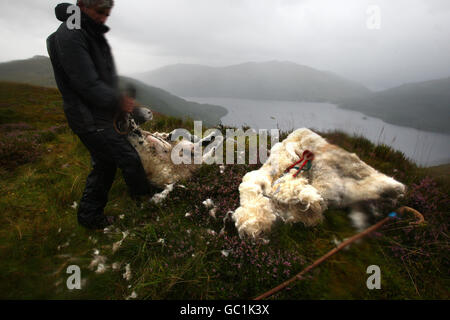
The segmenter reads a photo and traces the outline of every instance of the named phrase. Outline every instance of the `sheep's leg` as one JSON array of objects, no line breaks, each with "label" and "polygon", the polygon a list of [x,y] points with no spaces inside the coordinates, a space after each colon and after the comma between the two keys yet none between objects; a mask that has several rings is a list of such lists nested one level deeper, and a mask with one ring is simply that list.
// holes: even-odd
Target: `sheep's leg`
[{"label": "sheep's leg", "polygon": [[194,142],[194,145],[199,145],[203,147],[204,147],[213,142],[215,142],[214,141],[216,137],[215,132],[213,132],[211,133],[202,139],[197,141],[198,142]]},{"label": "sheep's leg", "polygon": [[[212,142],[205,148],[205,153],[202,157],[202,159],[203,163],[210,164],[214,163],[215,162],[217,156],[217,159],[218,163],[222,164],[223,162],[223,151],[219,149],[224,147],[223,146],[223,140],[224,140],[222,136],[214,136],[214,139],[211,138]],[[207,138],[212,136],[210,134]]]},{"label": "sheep's leg", "polygon": [[[193,135],[186,130],[183,129],[183,134],[182,136],[184,141],[187,141],[193,143],[198,143],[200,140],[197,136]],[[171,140],[171,137],[176,134],[178,129],[176,129],[171,132],[170,132],[168,136],[168,140]]]},{"label": "sheep's leg", "polygon": [[239,185],[240,199],[240,207],[236,210],[232,216],[239,233],[241,237],[247,235],[256,238],[265,232],[269,232],[277,218],[271,199],[265,195],[270,190],[272,180],[268,170],[261,168],[261,169],[247,173],[243,178],[243,182]]},{"label": "sheep's leg", "polygon": [[153,146],[158,151],[156,152],[161,152],[168,153],[172,148],[171,144],[170,144],[167,142],[152,134],[147,134],[145,137],[145,139],[149,145]]}]

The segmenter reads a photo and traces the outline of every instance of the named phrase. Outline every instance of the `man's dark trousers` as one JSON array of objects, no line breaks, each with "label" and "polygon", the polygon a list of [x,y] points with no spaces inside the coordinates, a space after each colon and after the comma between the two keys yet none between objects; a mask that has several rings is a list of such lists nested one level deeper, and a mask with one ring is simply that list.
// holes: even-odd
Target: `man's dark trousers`
[{"label": "man's dark trousers", "polygon": [[93,168],[87,179],[85,189],[80,204],[78,212],[78,220],[80,224],[87,226],[94,226],[102,222],[104,218],[103,212],[108,200],[108,194],[113,182],[117,166],[121,169],[125,181],[128,187],[131,197],[146,195],[150,193],[150,187],[138,153],[134,149],[125,136],[118,133],[112,127],[77,135],[91,154]]}]

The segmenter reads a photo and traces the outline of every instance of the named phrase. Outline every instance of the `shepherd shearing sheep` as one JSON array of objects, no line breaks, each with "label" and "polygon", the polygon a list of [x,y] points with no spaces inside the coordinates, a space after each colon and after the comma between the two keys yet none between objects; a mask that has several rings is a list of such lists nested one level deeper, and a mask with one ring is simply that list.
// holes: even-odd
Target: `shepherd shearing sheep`
[{"label": "shepherd shearing sheep", "polygon": [[[195,164],[173,164],[171,155],[175,146],[180,150],[190,150],[189,156],[193,156],[195,145],[201,147],[214,141],[214,144],[220,145],[224,141],[222,137],[211,134],[202,139],[195,136],[189,135],[180,141],[172,141],[172,135],[176,132],[168,133],[152,133],[142,130],[136,123],[141,124],[152,119],[153,116],[150,110],[146,108],[136,108],[133,113],[133,117],[129,117],[125,122],[121,123],[122,129],[127,133],[127,138],[132,145],[137,150],[148,179],[151,184],[164,188],[166,186],[188,178],[192,175],[192,174],[199,166]],[[206,162],[213,157],[215,149],[211,148],[210,151],[202,155],[202,161]]]},{"label": "shepherd shearing sheep", "polygon": [[[293,132],[283,141],[273,146],[270,156],[264,165],[258,170],[247,173],[239,187],[240,197],[240,207],[233,213],[233,219],[240,235],[245,236],[257,237],[269,232],[277,218],[290,223],[301,222],[308,226],[313,226],[321,222],[323,218],[323,213],[329,206],[338,207],[346,207],[366,202],[372,200],[394,202],[405,193],[405,186],[392,178],[377,171],[360,160],[358,156],[329,143],[319,135],[303,127]],[[292,169],[286,175],[284,170],[297,161],[305,150],[310,150],[315,156],[310,170],[293,177],[296,170]]]}]

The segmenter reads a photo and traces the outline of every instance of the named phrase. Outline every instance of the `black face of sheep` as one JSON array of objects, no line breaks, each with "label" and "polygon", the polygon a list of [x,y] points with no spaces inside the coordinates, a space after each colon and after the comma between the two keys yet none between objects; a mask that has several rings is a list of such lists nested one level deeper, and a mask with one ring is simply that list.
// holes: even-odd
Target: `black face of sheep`
[{"label": "black face of sheep", "polygon": [[149,109],[145,107],[136,107],[133,112],[132,114],[132,118],[133,118],[137,125],[141,125],[148,121],[150,121],[153,119],[153,115],[150,109]]}]

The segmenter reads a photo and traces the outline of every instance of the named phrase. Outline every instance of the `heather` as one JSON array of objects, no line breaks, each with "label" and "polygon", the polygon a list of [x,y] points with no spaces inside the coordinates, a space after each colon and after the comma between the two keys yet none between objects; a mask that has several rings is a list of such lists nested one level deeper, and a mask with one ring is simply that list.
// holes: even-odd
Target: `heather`
[{"label": "heather", "polygon": [[429,281],[423,273],[435,271],[441,273],[444,278],[450,269],[450,264],[448,253],[450,249],[448,238],[448,234],[450,218],[449,212],[450,204],[450,198],[448,193],[443,192],[435,180],[427,175],[411,185],[407,197],[407,205],[417,209],[423,214],[426,221],[426,226],[415,228],[411,225],[403,223],[398,227],[387,232],[388,240],[390,244],[390,248],[394,256],[402,261],[408,270],[413,269],[416,279],[412,281]]},{"label": "heather", "polygon": [[[1,155],[0,173],[0,298],[22,299],[127,299],[134,292],[139,299],[250,299],[287,280],[357,231],[350,223],[347,210],[326,210],[323,224],[311,229],[300,224],[290,225],[280,224],[262,242],[239,238],[228,214],[239,206],[239,185],[246,172],[257,169],[260,165],[203,165],[190,180],[180,182],[164,202],[158,204],[147,202],[138,207],[128,196],[125,184],[119,171],[112,188],[106,212],[119,218],[117,225],[102,232],[87,231],[76,224],[76,210],[90,167],[89,155],[78,139],[65,125],[60,96],[56,90],[23,85],[0,83],[0,116]],[[448,167],[436,169],[419,168],[406,159],[403,154],[386,146],[375,146],[366,139],[337,132],[322,133],[329,141],[357,154],[368,164],[406,184],[409,190],[401,205],[411,206],[422,212],[427,222],[423,227],[411,228],[408,219],[391,222],[376,233],[336,255],[286,290],[276,295],[273,299],[448,299],[449,286],[448,277],[448,226],[449,198]],[[192,130],[192,122],[156,114],[154,122],[144,125],[148,130],[167,131],[182,127]],[[383,289],[370,291],[366,286],[366,267],[373,264],[381,266]],[[71,291],[66,288],[66,267],[74,264],[80,266],[82,273],[82,289]],[[370,222],[374,223],[382,217],[372,217]],[[212,207],[203,203],[211,198]],[[385,208],[384,216],[394,208]]]},{"label": "heather", "polygon": [[0,166],[6,169],[13,169],[21,165],[35,161],[41,157],[44,153],[44,143],[52,141],[55,139],[57,134],[65,130],[67,127],[66,125],[54,126],[40,130],[33,130],[29,125],[22,123],[15,124],[8,124],[0,125]]}]

